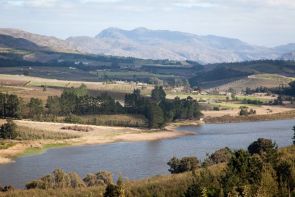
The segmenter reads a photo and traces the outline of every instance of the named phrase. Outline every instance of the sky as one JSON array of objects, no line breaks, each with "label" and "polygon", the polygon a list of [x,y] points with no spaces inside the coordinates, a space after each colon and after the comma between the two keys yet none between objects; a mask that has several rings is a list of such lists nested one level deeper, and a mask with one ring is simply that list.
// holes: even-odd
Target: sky
[{"label": "sky", "polygon": [[240,39],[251,44],[267,46],[274,46],[289,43],[295,43],[295,0],[0,0],[0,27],[4,28],[16,28],[40,34],[55,36],[61,38],[66,38],[70,36],[94,36],[104,29],[111,27],[115,27],[129,30],[139,27],[145,27],[151,29],[157,30],[161,29],[188,32],[200,35],[215,35],[236,38]]}]

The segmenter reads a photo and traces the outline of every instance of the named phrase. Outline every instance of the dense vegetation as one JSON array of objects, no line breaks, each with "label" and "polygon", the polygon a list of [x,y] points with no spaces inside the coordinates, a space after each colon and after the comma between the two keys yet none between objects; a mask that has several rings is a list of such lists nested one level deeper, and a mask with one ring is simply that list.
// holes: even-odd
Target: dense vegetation
[{"label": "dense vegetation", "polygon": [[[152,91],[151,97],[144,97],[140,94],[140,90],[135,90],[130,94],[126,94],[124,102],[124,106],[106,93],[103,93],[98,96],[92,96],[88,93],[86,85],[82,85],[78,88],[69,88],[64,90],[61,96],[49,96],[45,105],[42,100],[35,98],[31,98],[29,102],[25,104],[22,100],[15,95],[4,94],[0,94],[0,100],[2,101],[0,109],[3,118],[22,118],[20,117],[30,118],[36,120],[42,120],[57,121],[59,116],[65,117],[63,120],[70,123],[99,123],[94,116],[91,120],[85,121],[81,120],[87,115],[101,115],[118,114],[143,115],[148,121],[148,128],[162,128],[168,122],[174,121],[178,119],[190,119],[199,118],[201,115],[200,108],[197,102],[190,97],[183,99],[176,98],[173,100],[166,99],[166,94],[162,87],[155,87]],[[121,126],[136,126],[138,123],[127,125],[122,122]],[[111,125],[117,125],[114,121]],[[142,126],[144,124],[138,124],[138,126]]]},{"label": "dense vegetation", "polygon": [[0,131],[0,139],[15,139],[18,135],[16,129],[16,124],[11,120],[7,120],[7,123],[6,123],[2,125],[1,124]]}]

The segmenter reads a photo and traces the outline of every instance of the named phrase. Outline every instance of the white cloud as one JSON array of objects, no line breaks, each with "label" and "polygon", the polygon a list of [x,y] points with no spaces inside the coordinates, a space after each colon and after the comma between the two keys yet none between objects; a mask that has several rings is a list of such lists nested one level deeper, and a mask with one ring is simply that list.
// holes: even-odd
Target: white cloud
[{"label": "white cloud", "polygon": [[86,4],[90,3],[95,4],[102,4],[117,3],[122,1],[124,0],[0,0],[0,3],[6,5],[19,7],[23,6],[28,7],[51,7],[65,5],[69,5],[69,4],[73,5]]},{"label": "white cloud", "polygon": [[82,3],[115,3],[123,1],[124,0],[78,0]]},{"label": "white cloud", "polygon": [[59,6],[65,4],[69,4],[77,6],[83,4],[110,4],[115,5],[113,4],[124,2],[124,5],[120,4],[122,6],[133,6],[142,7],[145,5],[154,6],[155,8],[159,8],[159,6],[171,7],[194,8],[202,8],[221,7],[219,6],[226,7],[241,7],[245,6],[252,7],[274,7],[295,8],[295,0],[142,0],[138,1],[134,0],[0,0],[0,3],[6,5],[13,6],[40,7],[50,7]]}]

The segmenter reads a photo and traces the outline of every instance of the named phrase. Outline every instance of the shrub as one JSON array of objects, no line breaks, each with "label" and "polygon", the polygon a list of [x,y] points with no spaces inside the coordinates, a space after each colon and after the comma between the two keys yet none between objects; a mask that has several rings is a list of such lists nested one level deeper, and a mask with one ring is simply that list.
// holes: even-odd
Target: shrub
[{"label": "shrub", "polygon": [[0,138],[5,139],[15,139],[18,135],[16,131],[17,126],[16,125],[12,120],[7,120],[7,123],[3,124],[0,129]]},{"label": "shrub", "polygon": [[113,182],[113,180],[112,173],[111,173],[107,171],[99,171],[98,173],[94,174],[87,174],[85,178],[83,180],[88,187],[93,186],[105,185],[112,184]]},{"label": "shrub", "polygon": [[35,188],[39,189],[43,189],[72,188],[78,188],[85,187],[85,185],[83,181],[81,179],[78,174],[74,173],[67,173],[60,169],[57,169],[52,172],[53,173],[36,180],[35,180],[27,184],[26,183],[26,188],[29,189],[35,189]]},{"label": "shrub", "polygon": [[119,177],[116,185],[111,183],[107,185],[104,195],[104,197],[125,197],[125,192],[123,186],[123,181],[121,177]]},{"label": "shrub", "polygon": [[233,154],[233,152],[227,147],[216,151],[213,153],[206,159],[205,160],[203,164],[203,166],[205,166],[221,163],[228,162],[231,158]]},{"label": "shrub", "polygon": [[86,126],[86,127],[75,125],[71,126],[65,126],[60,128],[63,130],[71,130],[84,132],[88,132],[92,130],[94,130],[90,127]]},{"label": "shrub", "polygon": [[199,163],[200,163],[197,157],[184,157],[180,159],[174,157],[166,164],[170,166],[169,172],[173,173],[172,174],[185,172],[188,171],[193,171],[199,167]]},{"label": "shrub", "polygon": [[113,184],[108,184],[105,191],[104,196],[105,197],[121,197],[120,189],[117,185]]},{"label": "shrub", "polygon": [[218,106],[214,106],[213,109],[215,111],[220,111],[220,108]]},{"label": "shrub", "polygon": [[256,110],[251,109],[249,110],[248,111],[248,107],[241,107],[240,110],[239,115],[242,116],[246,116],[254,114],[256,114]]},{"label": "shrub", "polygon": [[253,154],[257,154],[261,156],[261,158],[267,162],[273,163],[274,164],[277,162],[278,156],[277,150],[278,148],[276,144],[272,142],[273,141],[269,139],[259,138],[259,139],[255,141],[248,146],[248,152],[253,155]]},{"label": "shrub", "polygon": [[15,188],[14,187],[10,185],[2,187],[0,184],[0,192],[6,192],[13,191]]},{"label": "shrub", "polygon": [[82,123],[82,121],[80,117],[72,114],[71,114],[67,116],[66,116],[64,120],[64,122],[69,123]]}]

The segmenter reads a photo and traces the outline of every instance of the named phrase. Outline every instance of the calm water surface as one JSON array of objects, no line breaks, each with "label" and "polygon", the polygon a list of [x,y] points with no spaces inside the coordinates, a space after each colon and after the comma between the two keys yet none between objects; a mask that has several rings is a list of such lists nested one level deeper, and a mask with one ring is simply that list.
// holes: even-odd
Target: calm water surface
[{"label": "calm water surface", "polygon": [[168,173],[166,164],[169,159],[174,156],[180,157],[187,156],[196,156],[203,160],[207,153],[211,153],[218,149],[227,146],[234,149],[245,148],[252,142],[260,137],[273,139],[280,147],[287,146],[292,144],[292,128],[295,124],[295,120],[281,120],[277,121],[272,121],[224,124],[209,124],[198,127],[181,127],[177,129],[183,132],[183,130],[195,132],[196,135],[173,139],[145,142],[134,142],[130,143],[126,142],[101,145],[94,145],[49,149],[45,154],[17,158],[15,163],[0,165],[0,183],[3,185],[13,185],[19,188],[24,187],[25,183],[32,180],[43,176],[57,168],[61,168],[67,171],[77,171],[82,177],[88,173],[103,170],[107,170],[112,172],[116,175],[120,174],[131,179],[143,178],[149,176]]}]

